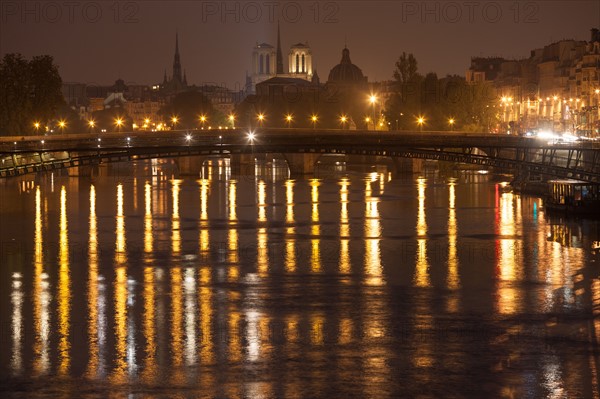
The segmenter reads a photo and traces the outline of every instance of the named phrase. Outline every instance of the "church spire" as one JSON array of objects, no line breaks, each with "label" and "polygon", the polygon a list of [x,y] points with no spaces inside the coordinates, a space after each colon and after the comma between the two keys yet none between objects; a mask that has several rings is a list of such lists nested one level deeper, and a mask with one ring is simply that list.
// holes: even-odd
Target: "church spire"
[{"label": "church spire", "polygon": [[176,39],[175,52],[173,66],[173,80],[177,81],[181,83],[182,81],[182,75],[180,58],[178,42],[178,34],[176,31]]},{"label": "church spire", "polygon": [[280,28],[279,21],[278,21],[277,42],[276,66],[276,75],[280,75],[284,73],[283,66],[283,58],[281,48],[280,32]]},{"label": "church spire", "polygon": [[163,85],[166,85],[168,82],[166,70],[165,68],[164,72]]},{"label": "church spire", "polygon": [[317,72],[317,71],[316,67],[312,76],[311,81],[313,85],[317,85],[317,87],[320,83],[320,79]]}]

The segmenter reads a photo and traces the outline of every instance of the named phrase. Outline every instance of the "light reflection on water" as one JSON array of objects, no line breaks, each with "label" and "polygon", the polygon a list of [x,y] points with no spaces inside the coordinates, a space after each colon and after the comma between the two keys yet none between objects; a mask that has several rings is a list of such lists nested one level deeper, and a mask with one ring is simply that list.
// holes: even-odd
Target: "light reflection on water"
[{"label": "light reflection on water", "polygon": [[59,361],[58,374],[63,375],[68,374],[71,362],[70,353],[70,323],[71,309],[70,274],[69,239],[67,215],[67,209],[66,188],[62,185],[60,193],[60,214],[59,253],[58,303],[58,315],[59,341],[58,349],[59,351]]},{"label": "light reflection on water", "polygon": [[[24,191],[6,189],[2,198],[25,204],[22,210],[12,210],[24,228],[2,228],[2,243],[14,240],[33,243],[32,251],[2,253],[2,325],[9,326],[10,338],[0,356],[0,375],[28,380],[36,376],[63,375],[63,389],[70,391],[70,381],[88,381],[81,394],[92,396],[97,386],[141,386],[152,397],[155,387],[187,387],[216,396],[306,396],[316,392],[348,397],[413,395],[440,396],[449,391],[466,393],[479,380],[488,382],[479,391],[489,396],[522,395],[561,397],[591,393],[598,388],[597,362],[590,343],[598,339],[600,292],[594,242],[598,242],[597,223],[574,224],[547,217],[540,200],[501,190],[498,184],[432,176],[391,180],[389,174],[351,175],[337,179],[231,180],[229,168],[215,160],[201,180],[142,177],[119,181],[107,177],[91,182],[85,179],[54,178],[48,183],[41,181]],[[451,369],[454,374],[448,382],[438,380]],[[2,382],[2,389],[13,389],[10,382]],[[51,184],[61,188],[55,196]]]},{"label": "light reflection on water", "polygon": [[427,226],[425,206],[425,198],[426,180],[422,178],[418,178],[418,208],[416,232],[417,236],[417,255],[415,277],[415,285],[419,287],[427,287],[430,285],[427,255]]},{"label": "light reflection on water", "polygon": [[320,234],[319,203],[319,189],[320,183],[318,179],[313,179],[310,181],[311,193],[311,233],[310,231],[311,239],[311,256],[310,260],[311,270],[313,273],[317,273],[321,271],[320,248]]},{"label": "light reflection on water", "polygon": [[43,375],[47,373],[49,364],[50,311],[49,306],[51,299],[49,288],[48,274],[45,270],[43,249],[44,245],[41,191],[39,185],[36,189],[35,202],[35,224],[34,247],[34,275],[33,280],[34,286],[32,295],[33,305],[33,321],[35,332],[33,375]]},{"label": "light reflection on water", "polygon": [[91,184],[89,198],[90,206],[89,223],[88,256],[88,304],[88,326],[89,348],[88,374],[90,378],[95,378],[99,376],[99,357],[98,320],[99,316],[98,307],[99,301],[98,282],[98,236],[96,206],[96,193],[95,186]]}]

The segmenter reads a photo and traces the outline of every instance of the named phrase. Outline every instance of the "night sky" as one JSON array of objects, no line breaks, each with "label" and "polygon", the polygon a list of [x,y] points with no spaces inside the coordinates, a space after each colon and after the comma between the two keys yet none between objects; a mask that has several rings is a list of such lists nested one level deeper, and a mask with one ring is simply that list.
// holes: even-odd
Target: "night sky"
[{"label": "night sky", "polygon": [[97,84],[110,84],[120,77],[129,83],[148,84],[161,82],[164,70],[170,74],[173,59],[175,32],[179,32],[181,60],[190,84],[220,83],[232,88],[243,83],[246,71],[250,72],[251,51],[256,42],[267,42],[276,45],[277,19],[281,24],[284,64],[287,69],[287,52],[292,44],[308,41],[313,50],[313,66],[317,69],[322,81],[326,80],[330,69],[339,62],[344,44],[350,49],[352,60],[372,82],[391,78],[395,60],[403,51],[415,53],[421,73],[433,71],[439,75],[454,74],[464,75],[472,56],[527,57],[532,50],[562,39],[589,40],[591,27],[600,27],[600,2],[595,0],[495,1],[336,1],[259,2],[165,1],[0,1],[0,53],[20,52],[27,57],[40,54],[53,55],[64,81]]}]

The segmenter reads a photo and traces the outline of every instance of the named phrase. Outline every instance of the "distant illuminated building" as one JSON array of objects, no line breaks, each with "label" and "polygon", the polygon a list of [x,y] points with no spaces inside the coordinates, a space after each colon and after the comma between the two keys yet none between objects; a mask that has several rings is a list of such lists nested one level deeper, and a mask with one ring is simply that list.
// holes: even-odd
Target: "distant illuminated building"
[{"label": "distant illuminated building", "polygon": [[178,35],[176,32],[175,54],[174,55],[172,75],[170,79],[167,76],[166,70],[165,69],[163,80],[161,87],[162,90],[167,93],[175,93],[180,92],[188,88],[187,77],[184,69],[182,73],[182,69],[179,50]]},{"label": "distant illuminated building", "polygon": [[[335,65],[330,71],[326,85],[329,89],[327,91],[332,93],[336,93],[341,110],[349,117],[351,129],[361,126],[367,127],[370,122],[362,122],[366,121],[365,116],[369,118],[371,124],[377,122],[377,128],[379,128],[379,123],[383,121],[382,107],[383,103],[381,98],[369,91],[368,79],[357,65],[353,64],[350,57],[350,50],[345,46],[342,51],[342,57],[339,64]],[[372,95],[367,96],[368,92]]]},{"label": "distant illuminated building", "polygon": [[292,45],[288,54],[288,73],[284,73],[283,56],[281,48],[281,38],[279,26],[278,25],[277,40],[277,44],[276,48],[267,43],[256,44],[253,50],[252,59],[252,74],[246,78],[246,94],[256,94],[257,90],[257,84],[267,81],[273,78],[288,79],[301,79],[309,82],[313,81],[312,52],[307,42]]},{"label": "distant illuminated building", "polygon": [[351,61],[350,56],[350,50],[345,46],[342,52],[342,58],[339,64],[333,67],[330,72],[328,80],[328,83],[334,83],[339,86],[365,86],[367,83],[367,77],[364,76],[362,70]]},{"label": "distant illuminated building", "polygon": [[295,77],[304,79],[310,81],[312,78],[313,73],[312,64],[312,53],[308,43],[299,43],[292,46],[289,53],[289,74]]}]

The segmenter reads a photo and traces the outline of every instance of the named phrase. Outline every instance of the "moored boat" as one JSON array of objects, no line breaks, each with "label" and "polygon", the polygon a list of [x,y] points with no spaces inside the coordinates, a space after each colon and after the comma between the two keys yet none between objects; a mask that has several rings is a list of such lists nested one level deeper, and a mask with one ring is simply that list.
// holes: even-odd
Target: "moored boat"
[{"label": "moored boat", "polygon": [[600,216],[600,185],[582,181],[567,179],[562,180],[552,180],[548,181],[548,192],[544,207],[549,211],[577,215],[596,216]]}]

